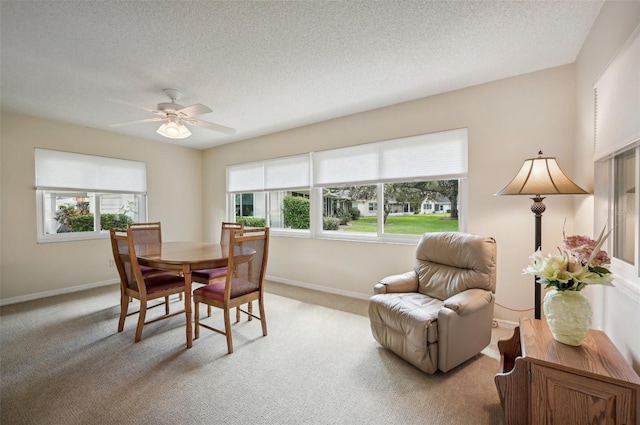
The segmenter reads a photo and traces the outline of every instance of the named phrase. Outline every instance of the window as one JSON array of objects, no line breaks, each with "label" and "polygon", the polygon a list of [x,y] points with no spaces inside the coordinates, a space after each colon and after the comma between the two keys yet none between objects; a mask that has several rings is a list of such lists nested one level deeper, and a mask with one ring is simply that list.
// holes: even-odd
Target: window
[{"label": "window", "polygon": [[636,258],[638,227],[637,219],[638,215],[638,197],[636,193],[638,185],[638,148],[626,151],[614,157],[614,177],[613,181],[614,197],[614,234],[613,253],[614,257],[631,265],[637,264]]},{"label": "window", "polygon": [[36,202],[38,214],[38,242],[47,242],[108,237],[108,229],[115,227],[126,227],[129,222],[146,221],[146,168],[144,163],[140,162],[40,149],[35,149],[36,175]]},{"label": "window", "polygon": [[607,250],[611,257],[611,268],[614,278],[614,285],[627,295],[640,302],[640,197],[637,192],[640,182],[640,106],[640,81],[638,77],[637,60],[640,55],[640,26],[631,36],[619,54],[615,56],[594,86],[595,102],[595,150],[594,201],[596,226],[600,227],[606,223],[611,232],[607,242]]},{"label": "window", "polygon": [[235,195],[235,217],[252,217],[254,214],[254,193],[239,193]]},{"label": "window", "polygon": [[[433,181],[419,181],[392,183],[380,183],[376,185],[358,185],[323,189],[324,217],[337,217],[340,222],[337,229],[324,225],[322,230],[337,230],[343,232],[353,232],[378,234],[378,221],[381,216],[383,225],[380,233],[390,235],[421,235],[426,232],[443,231],[459,231],[457,201],[459,190],[458,180],[435,180]],[[437,211],[424,208],[427,202],[438,202]],[[378,204],[384,207],[378,216]],[[451,207],[452,202],[456,207],[454,212]],[[378,197],[381,191],[382,197]]]},{"label": "window", "polygon": [[[448,131],[408,137],[312,153],[313,167],[312,185],[351,201],[351,207],[358,210],[361,217],[345,223],[342,215],[338,216],[341,220],[339,229],[323,227],[318,233],[328,237],[337,237],[360,238],[374,236],[381,239],[396,239],[398,235],[420,235],[428,231],[459,230],[458,222],[459,202],[465,195],[461,189],[460,181],[465,180],[467,173],[467,129]],[[442,214],[453,213],[450,217],[428,215],[420,206],[427,200],[442,203],[436,210]],[[341,192],[334,191],[335,186],[341,188]]]},{"label": "window", "polygon": [[356,232],[360,234],[367,233],[375,235],[377,232],[377,208],[378,190],[377,185],[354,185],[350,186],[342,186],[326,188],[322,188],[323,198],[323,231]]},{"label": "window", "polygon": [[614,156],[598,161],[595,168],[595,208],[596,226],[602,226],[606,223],[611,232],[607,241],[607,250],[611,258],[611,268],[614,278],[614,285],[640,302],[640,220],[639,215],[640,197],[637,190],[640,184],[640,139],[633,146]]},{"label": "window", "polygon": [[253,227],[268,226],[274,229],[309,230],[309,204],[310,192],[309,188],[310,166],[308,155],[299,155],[261,162],[247,163],[227,167],[227,191],[230,200],[229,219],[238,222],[244,222],[246,226]]},{"label": "window", "polygon": [[465,196],[467,168],[467,129],[459,129],[444,132],[414,136],[264,161],[227,166],[227,192],[229,196],[229,219],[270,226],[274,230],[290,234],[355,239],[396,238],[400,235],[419,235],[428,231],[459,230],[458,215]]}]

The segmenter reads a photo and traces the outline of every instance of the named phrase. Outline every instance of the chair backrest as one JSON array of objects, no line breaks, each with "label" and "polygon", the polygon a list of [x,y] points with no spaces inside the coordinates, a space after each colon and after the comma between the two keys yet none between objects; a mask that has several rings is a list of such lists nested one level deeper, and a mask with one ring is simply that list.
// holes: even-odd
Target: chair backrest
[{"label": "chair backrest", "polygon": [[137,292],[142,292],[146,291],[145,285],[138,285],[138,281],[144,282],[137,260],[135,248],[132,237],[133,237],[131,229],[126,230],[114,228],[110,230],[110,235],[114,259],[120,276],[121,284],[125,287],[133,290]]},{"label": "chair backrest", "polygon": [[419,292],[437,299],[444,300],[458,293],[468,289],[477,288],[488,290],[495,293],[496,281],[496,241],[492,238],[457,232],[436,232],[432,233],[425,233],[417,245],[415,270],[418,275],[419,283]]},{"label": "chair backrest", "polygon": [[250,284],[251,292],[258,291],[262,292],[268,256],[269,232],[269,228],[250,228],[252,229],[235,230],[231,231],[229,253],[227,280],[225,291],[225,298],[229,300],[232,282],[236,279],[240,279]]},{"label": "chair backrest", "polygon": [[134,240],[135,244],[147,244],[160,243],[162,242],[161,229],[161,222],[149,222],[147,223],[129,223],[128,228],[133,232]]},{"label": "chair backrest", "polygon": [[230,241],[231,234],[233,230],[244,230],[244,223],[222,222],[221,231],[220,244],[225,245],[229,245]]}]

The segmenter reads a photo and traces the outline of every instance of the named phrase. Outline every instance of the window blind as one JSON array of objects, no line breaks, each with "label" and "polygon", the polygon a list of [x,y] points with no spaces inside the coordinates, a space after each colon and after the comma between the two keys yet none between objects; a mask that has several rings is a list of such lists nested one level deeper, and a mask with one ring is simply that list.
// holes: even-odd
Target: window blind
[{"label": "window blind", "polygon": [[635,30],[626,46],[612,61],[602,75],[594,85],[596,100],[595,133],[595,160],[599,160],[619,152],[633,143],[640,139],[640,27]]},{"label": "window blind", "polygon": [[359,145],[313,153],[313,186],[341,185],[339,184],[386,182],[410,179],[458,178],[466,176],[468,171],[468,132],[466,128]]},{"label": "window blind", "polygon": [[379,179],[385,181],[412,178],[429,178],[448,177],[453,178],[466,176],[468,169],[467,141],[468,137],[467,128],[410,137],[382,142],[379,150],[381,166]]},{"label": "window blind", "polygon": [[37,189],[74,190],[78,189],[90,191],[128,193],[146,193],[146,164],[143,162],[59,151],[35,148],[35,185]]},{"label": "window blind", "polygon": [[227,192],[252,192],[270,190],[276,190],[290,188],[308,188],[310,185],[310,163],[309,154],[306,154],[263,161],[227,166],[226,170],[227,176]]},{"label": "window blind", "polygon": [[264,179],[263,162],[256,162],[229,166],[226,169],[227,192],[262,191],[264,187]]},{"label": "window blind", "polygon": [[265,179],[264,186],[265,190],[275,190],[289,188],[308,188],[310,185],[310,159],[308,154],[299,156],[288,157],[267,161],[265,163]]},{"label": "window blind", "polygon": [[313,180],[314,186],[325,186],[331,184],[337,184],[361,182],[376,182],[379,175],[379,163],[380,155],[378,149],[379,143],[366,144],[318,152],[313,153]]}]

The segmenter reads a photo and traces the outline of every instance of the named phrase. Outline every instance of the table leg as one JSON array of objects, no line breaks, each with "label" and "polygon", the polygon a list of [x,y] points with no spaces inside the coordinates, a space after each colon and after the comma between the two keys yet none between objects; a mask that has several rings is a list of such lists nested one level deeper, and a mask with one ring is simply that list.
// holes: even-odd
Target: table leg
[{"label": "table leg", "polygon": [[184,266],[183,271],[184,278],[185,282],[185,295],[184,300],[185,302],[186,330],[187,348],[191,348],[193,340],[192,329],[192,291],[191,270],[189,266]]}]

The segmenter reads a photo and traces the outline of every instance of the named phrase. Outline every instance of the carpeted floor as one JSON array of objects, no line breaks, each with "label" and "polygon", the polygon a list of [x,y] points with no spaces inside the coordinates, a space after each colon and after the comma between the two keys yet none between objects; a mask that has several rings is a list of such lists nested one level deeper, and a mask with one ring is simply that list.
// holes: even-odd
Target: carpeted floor
[{"label": "carpeted floor", "polygon": [[[183,315],[146,326],[141,343],[133,343],[137,316],[129,317],[122,333],[116,333],[119,311],[119,291],[116,285],[1,307],[0,312],[0,423],[5,424],[297,424],[503,424],[504,420],[493,381],[499,365],[495,341],[509,336],[512,330],[494,329],[494,341],[481,354],[446,374],[426,375],[377,344],[371,336],[366,311],[367,301],[351,299],[268,282],[266,304],[269,335],[262,338],[259,321],[244,321],[233,326],[235,354],[227,355],[224,336],[204,329],[192,349],[186,349]],[[221,324],[221,313],[215,308],[213,320]],[[181,309],[181,301],[172,302],[172,309]]]}]

